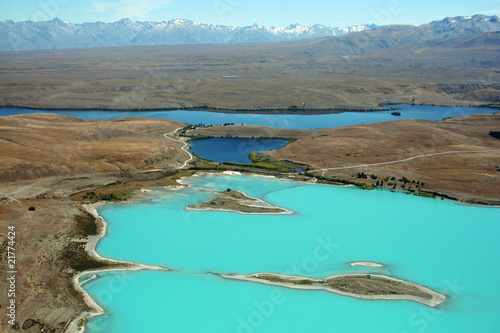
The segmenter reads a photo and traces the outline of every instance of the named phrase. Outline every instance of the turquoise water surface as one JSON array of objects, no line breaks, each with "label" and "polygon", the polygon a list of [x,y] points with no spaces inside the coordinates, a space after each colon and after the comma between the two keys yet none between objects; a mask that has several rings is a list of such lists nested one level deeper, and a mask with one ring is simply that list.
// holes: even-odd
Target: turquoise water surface
[{"label": "turquoise water surface", "polygon": [[[98,244],[97,251],[104,256],[147,264],[162,265],[178,269],[174,272],[153,271],[101,273],[99,278],[83,286],[106,311],[105,315],[92,318],[85,327],[90,332],[402,332],[500,332],[500,287],[498,283],[500,248],[499,209],[459,205],[449,201],[423,198],[384,190],[365,191],[357,188],[309,184],[256,176],[203,175],[185,180],[190,187],[179,190],[155,189],[137,203],[109,204],[98,210],[108,223],[108,233]],[[373,301],[356,299],[322,291],[295,290],[247,282],[223,279],[209,272],[229,272],[246,274],[263,271],[321,277],[352,272],[367,272],[385,274],[421,284],[447,295],[449,299],[440,307],[435,309],[410,301]],[[204,201],[215,195],[203,189],[228,189],[239,190],[295,212],[290,215],[247,215],[228,212],[202,211],[185,211],[187,206]],[[384,268],[351,267],[347,263],[353,261],[371,261],[386,264]]]}]

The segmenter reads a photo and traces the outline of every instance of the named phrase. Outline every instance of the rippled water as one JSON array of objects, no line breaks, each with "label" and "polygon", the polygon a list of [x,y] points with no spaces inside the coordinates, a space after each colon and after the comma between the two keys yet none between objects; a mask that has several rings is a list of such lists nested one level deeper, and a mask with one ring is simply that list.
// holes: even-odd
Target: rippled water
[{"label": "rippled water", "polygon": [[[176,268],[177,272],[161,272],[155,271],[103,273],[100,278],[87,283],[83,287],[108,311],[105,315],[91,319],[86,326],[90,333],[107,332],[481,332],[498,332],[500,328],[500,287],[498,283],[500,247],[499,209],[458,205],[449,201],[423,198],[384,190],[365,191],[360,189],[301,183],[258,176],[203,175],[186,180],[191,187],[175,191],[158,188],[137,203],[109,204],[99,210],[108,223],[108,234],[98,244],[97,251],[107,257]],[[356,299],[322,291],[303,291],[220,278],[208,272],[254,273],[264,271],[321,277],[350,272],[370,272],[390,275],[424,285],[447,295],[448,299],[441,308],[434,309],[411,301],[373,301]],[[215,196],[203,189],[224,190],[228,187],[294,211],[294,215],[248,215],[226,212],[183,210],[189,205],[204,201]],[[371,261],[386,264],[384,268],[352,267],[346,264],[353,261]]]}]

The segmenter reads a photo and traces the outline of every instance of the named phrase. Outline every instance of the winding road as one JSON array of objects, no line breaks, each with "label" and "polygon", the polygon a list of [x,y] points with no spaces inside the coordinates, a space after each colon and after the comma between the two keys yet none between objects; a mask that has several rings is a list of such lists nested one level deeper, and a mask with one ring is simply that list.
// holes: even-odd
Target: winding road
[{"label": "winding road", "polygon": [[186,160],[182,166],[177,169],[182,169],[186,167],[188,163],[192,161],[194,159],[193,155],[189,152],[187,148],[189,144],[188,143],[188,142],[181,139],[175,139],[171,137],[169,137],[169,135],[173,135],[183,128],[184,127],[180,127],[173,131],[168,133],[164,134],[164,137],[169,140],[171,140],[175,142],[179,142],[183,143],[183,147],[182,145],[181,150],[188,154],[189,158]]},{"label": "winding road", "polygon": [[[321,172],[323,173],[330,170],[339,170],[366,167],[385,165],[405,162],[413,160],[427,157],[451,154],[468,154],[475,153],[496,152],[500,152],[500,149],[490,149],[486,150],[453,151],[418,155],[408,158],[384,162],[368,164],[362,164],[350,166],[325,168],[310,170],[307,172]],[[174,139],[173,136],[184,127],[180,127],[163,135],[165,138],[172,141],[182,143],[181,151],[182,150],[189,156],[180,167],[176,169],[184,169],[194,158],[187,148],[189,145],[187,141],[180,139]],[[59,179],[65,179],[69,177],[51,177],[49,178],[39,180],[31,184],[23,186],[9,193],[0,193],[0,195],[17,201],[19,201],[11,196],[16,194],[33,186],[47,181]],[[160,169],[155,169],[151,170],[144,170],[138,172],[145,172],[160,171]],[[78,175],[79,177],[94,175],[90,174],[88,175]],[[104,174],[114,174],[110,172]]]},{"label": "winding road", "polygon": [[474,153],[495,152],[499,152],[500,149],[491,149],[487,150],[482,150],[460,151],[450,151],[438,153],[435,153],[419,155],[408,158],[397,160],[386,162],[367,164],[353,165],[355,166],[338,167],[326,168],[311,170],[308,172],[324,172],[330,170],[336,170],[356,168],[362,167],[366,167],[384,165],[404,162],[412,160],[426,157],[443,155],[450,154],[465,154]]},{"label": "winding road", "polygon": [[[68,177],[61,176],[57,177],[52,177],[39,180],[27,185],[21,187],[15,190],[8,193],[4,193],[0,192],[0,197],[5,197],[17,202],[20,201],[12,196],[20,192],[31,188],[44,182],[47,182],[55,180],[60,180],[77,177],[88,177],[96,174],[92,173],[90,174],[85,174]],[[179,139],[174,139],[169,135],[173,135],[184,127],[180,127],[173,131],[165,134],[164,135],[165,138],[172,141],[177,142],[183,143],[182,150],[188,154],[189,158],[179,167],[176,169],[182,169],[186,167],[188,163],[194,159],[193,155],[187,150],[188,144],[186,141]],[[137,171],[140,173],[145,173],[150,172],[161,171],[161,169],[152,169],[148,170]],[[102,175],[112,175],[116,172],[105,172],[107,173],[102,173]]]}]

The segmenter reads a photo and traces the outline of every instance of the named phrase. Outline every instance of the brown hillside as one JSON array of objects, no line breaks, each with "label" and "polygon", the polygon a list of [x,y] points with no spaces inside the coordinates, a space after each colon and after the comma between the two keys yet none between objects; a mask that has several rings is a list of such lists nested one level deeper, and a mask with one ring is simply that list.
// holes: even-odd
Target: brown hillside
[{"label": "brown hillside", "polygon": [[[493,115],[477,115],[453,118],[443,121],[415,120],[401,120],[371,124],[315,130],[286,130],[274,128],[254,126],[218,126],[197,129],[189,134],[200,134],[218,136],[230,135],[244,137],[294,137],[299,139],[283,148],[263,153],[271,158],[309,165],[311,170],[330,168],[335,169],[313,172],[317,175],[371,183],[393,177],[399,180],[397,189],[401,189],[402,177],[424,183],[422,190],[442,193],[465,201],[500,204],[500,140],[493,138],[489,133],[500,128],[500,113]],[[441,155],[420,157],[412,160],[380,165],[368,165],[372,164],[391,162],[423,155],[445,153]],[[357,173],[377,176],[377,179],[358,179]],[[409,183],[405,187],[415,189],[416,183]],[[488,152],[476,153],[485,150],[497,150]],[[447,153],[449,152],[468,152],[466,153]],[[388,186],[385,180],[384,187]]]},{"label": "brown hillside", "polygon": [[163,135],[183,125],[175,121],[132,118],[116,120],[85,120],[73,117],[51,114],[33,114],[4,117],[0,117],[0,182],[8,182],[34,179],[53,176],[67,176],[80,174],[104,172],[121,172],[151,169],[159,167],[168,167],[180,160],[179,144],[164,138]]},{"label": "brown hillside", "polygon": [[477,199],[486,201],[490,200],[500,202],[500,141],[488,135],[490,131],[500,127],[500,114],[494,115],[480,115],[454,118],[439,122],[420,120],[404,120],[332,129],[318,130],[312,135],[289,144],[285,148],[267,153],[273,157],[279,159],[286,159],[308,164],[314,169],[321,168],[337,168],[394,161],[429,154],[460,151],[476,151],[497,149],[495,152],[473,153],[454,153],[420,158],[405,162],[382,165],[329,170],[323,173],[328,176],[355,179],[360,171],[370,175],[375,174],[380,180],[387,177],[404,178],[425,182],[424,190],[436,191],[467,200]]}]

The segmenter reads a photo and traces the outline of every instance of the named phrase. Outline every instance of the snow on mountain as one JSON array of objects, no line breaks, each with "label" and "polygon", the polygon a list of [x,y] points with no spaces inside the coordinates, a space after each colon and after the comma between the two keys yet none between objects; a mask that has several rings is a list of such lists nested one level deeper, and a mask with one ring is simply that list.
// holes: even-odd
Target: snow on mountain
[{"label": "snow on mountain", "polygon": [[[317,24],[310,27],[303,26],[297,23],[284,27],[265,27],[256,22],[253,26],[239,27],[199,23],[184,19],[176,19],[160,22],[140,22],[132,21],[126,18],[116,22],[108,23],[101,22],[77,24],[67,23],[57,18],[50,21],[34,22],[30,21],[16,22],[9,20],[0,22],[0,51],[77,48],[112,46],[145,45],[198,44],[207,43],[240,43],[290,41],[311,38],[340,36],[378,28],[374,24],[337,28],[329,27]],[[426,40],[436,38],[447,38],[500,30],[500,20],[495,16],[474,15],[474,16],[446,18],[416,27],[411,26],[413,33],[421,39]],[[380,27],[385,31],[391,31],[395,26]]]},{"label": "snow on mountain", "polygon": [[[27,21],[17,23],[10,20],[0,22],[0,51],[51,49],[98,47],[109,46],[146,45],[196,44],[207,43],[235,43],[277,41],[285,41],[328,36],[338,36],[359,30],[359,27],[339,28],[334,28],[317,25],[306,27],[299,24],[294,24],[285,28],[279,27],[266,27],[257,23],[251,26],[243,27],[227,26],[199,23],[184,19],[176,19],[160,22],[134,22],[127,18],[111,23],[100,22],[77,24],[67,23],[57,18],[50,21],[35,22]],[[373,29],[376,25],[366,25],[363,29]]]}]

